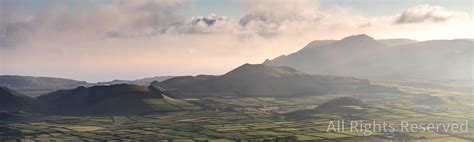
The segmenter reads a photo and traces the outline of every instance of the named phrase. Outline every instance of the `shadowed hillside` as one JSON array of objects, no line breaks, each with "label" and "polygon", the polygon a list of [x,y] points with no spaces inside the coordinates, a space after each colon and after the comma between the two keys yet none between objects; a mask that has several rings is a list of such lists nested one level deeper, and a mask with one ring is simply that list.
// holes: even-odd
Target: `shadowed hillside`
[{"label": "shadowed hillside", "polygon": [[322,113],[336,113],[349,115],[351,114],[362,113],[369,106],[362,101],[358,99],[347,97],[340,97],[331,100],[318,106],[317,108],[306,110],[302,110],[293,112],[286,114],[289,116],[303,116]]},{"label": "shadowed hillside", "polygon": [[17,110],[26,111],[30,111],[38,104],[37,100],[28,96],[22,94],[12,89],[11,89],[4,87],[0,87],[0,110],[5,111],[19,111]]},{"label": "shadowed hillside", "polygon": [[118,115],[137,114],[156,111],[179,110],[179,108],[175,107],[164,99],[164,96],[159,88],[151,86],[148,87],[130,84],[116,84],[118,85],[102,86],[95,86],[88,88],[84,87],[80,87],[70,90],[62,90],[58,91],[38,97],[41,101],[47,102],[50,109],[47,113],[74,115],[89,114],[104,115],[113,114]]},{"label": "shadowed hillside", "polygon": [[173,95],[182,95],[186,96],[201,95],[228,95],[255,96],[275,96],[286,97],[302,95],[317,95],[331,92],[348,91],[368,91],[380,87],[371,85],[367,80],[345,77],[312,75],[284,66],[272,66],[261,64],[245,64],[221,76],[203,76],[203,75],[194,77],[190,76],[173,78],[162,82],[159,84]]},{"label": "shadowed hillside", "polygon": [[30,96],[35,97],[49,93],[59,90],[69,89],[73,89],[80,86],[108,85],[119,84],[130,84],[143,85],[147,85],[153,81],[161,81],[174,77],[172,76],[158,76],[140,79],[132,80],[116,80],[105,82],[91,83],[83,81],[79,81],[75,80],[62,78],[44,77],[20,76],[4,75],[0,75],[0,87],[6,87],[14,89],[26,95]]},{"label": "shadowed hillside", "polygon": [[[245,64],[221,76],[217,79],[213,83],[217,90],[234,92],[238,94],[256,96],[262,95],[263,96],[281,96],[304,95],[324,94],[330,91],[332,86],[323,82],[331,80],[331,77],[317,76],[307,74],[286,66],[277,67],[260,64],[253,65],[251,64]],[[356,81],[354,80],[346,80],[349,81]]]}]

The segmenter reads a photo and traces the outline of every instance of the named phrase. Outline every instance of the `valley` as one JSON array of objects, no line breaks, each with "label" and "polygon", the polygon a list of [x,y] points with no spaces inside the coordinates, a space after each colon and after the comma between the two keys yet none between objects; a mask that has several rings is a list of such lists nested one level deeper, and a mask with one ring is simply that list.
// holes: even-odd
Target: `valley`
[{"label": "valley", "polygon": [[[419,132],[406,133],[392,132],[376,132],[369,136],[361,132],[352,132],[348,130],[341,132],[327,132],[329,122],[338,120],[353,121],[362,121],[369,122],[374,121],[398,124],[402,121],[415,122],[461,122],[465,121],[474,122],[474,111],[471,103],[473,98],[471,92],[462,92],[415,86],[405,83],[384,82],[380,81],[376,83],[395,86],[400,89],[405,89],[406,94],[382,93],[367,94],[363,93],[342,93],[295,97],[253,97],[231,96],[190,97],[178,99],[187,103],[152,102],[156,108],[170,108],[170,105],[175,107],[166,111],[160,111],[131,115],[80,116],[48,115],[34,114],[22,112],[2,112],[2,127],[1,138],[47,140],[123,140],[127,139],[189,141],[209,140],[216,141],[226,141],[242,139],[253,140],[285,140],[289,141],[302,140],[321,140],[356,141],[360,140],[371,141],[397,141],[401,140],[420,141],[473,141],[473,132],[441,132],[437,133]],[[362,101],[365,106],[346,106],[359,111],[330,111],[318,112],[308,111],[303,115],[298,115],[290,112],[316,109],[322,104],[341,97],[349,97]],[[415,101],[424,97],[420,90],[445,98],[451,98],[452,103],[439,103],[428,105],[419,104]],[[430,84],[441,85],[456,84],[462,86],[470,86],[460,82],[441,82],[431,81]],[[443,91],[452,93],[447,95]]]},{"label": "valley", "polygon": [[[404,39],[392,39],[378,40],[364,34],[351,36],[338,40],[318,40],[311,42],[299,51],[257,64],[245,63],[221,75],[169,76],[161,76],[132,80],[117,80],[93,83],[62,78],[0,75],[0,140],[79,141],[99,141],[103,140],[126,141],[330,141],[361,141],[365,142],[396,141],[434,142],[459,141],[474,141],[473,125],[468,123],[474,123],[474,103],[471,63],[472,40],[441,40],[419,41]],[[433,56],[425,57],[417,53],[426,53]]]}]

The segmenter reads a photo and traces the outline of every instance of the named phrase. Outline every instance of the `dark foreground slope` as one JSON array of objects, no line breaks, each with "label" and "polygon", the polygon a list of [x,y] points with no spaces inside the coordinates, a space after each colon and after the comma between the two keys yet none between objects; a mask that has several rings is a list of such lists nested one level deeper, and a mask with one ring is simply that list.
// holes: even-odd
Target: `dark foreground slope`
[{"label": "dark foreground slope", "polygon": [[22,94],[12,89],[4,87],[0,87],[0,111],[32,111],[33,108],[37,107],[39,103],[36,99],[30,97]]},{"label": "dark foreground slope", "polygon": [[38,97],[39,100],[46,102],[49,109],[46,113],[79,115],[82,114],[95,114],[99,115],[116,114],[135,114],[156,111],[153,106],[146,102],[147,99],[155,99],[162,100],[164,96],[162,95],[160,90],[152,86],[148,87],[129,84],[116,84],[118,85],[102,86],[95,86],[87,88],[85,87],[80,87],[70,90],[62,90],[58,91]]},{"label": "dark foreground slope", "polygon": [[345,77],[312,75],[284,66],[272,66],[261,64],[245,64],[221,76],[206,76],[202,75],[194,77],[191,76],[174,78],[161,82],[160,85],[169,91],[174,95],[194,96],[205,95],[228,95],[251,96],[262,96],[285,97],[308,95],[317,95],[331,92],[350,91],[366,91],[380,89],[388,89],[381,87],[371,85],[367,80]]}]

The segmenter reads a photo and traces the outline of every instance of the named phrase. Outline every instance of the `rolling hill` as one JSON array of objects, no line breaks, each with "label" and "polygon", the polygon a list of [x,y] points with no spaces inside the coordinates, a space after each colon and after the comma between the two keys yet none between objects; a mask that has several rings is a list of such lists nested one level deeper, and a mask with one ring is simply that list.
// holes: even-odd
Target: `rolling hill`
[{"label": "rolling hill", "polygon": [[131,84],[114,84],[116,85],[85,87],[80,87],[70,90],[60,90],[38,97],[39,100],[47,103],[47,107],[50,110],[44,113],[67,115],[121,115],[138,114],[152,112],[163,111],[180,110],[193,105],[184,101],[165,96],[159,88],[152,86],[142,86]]},{"label": "rolling hill", "polygon": [[108,85],[119,84],[126,84],[147,85],[154,81],[161,81],[174,77],[172,76],[158,76],[152,77],[133,80],[114,80],[106,82],[90,83],[85,81],[81,81],[63,78],[47,77],[20,76],[16,75],[0,75],[0,87],[6,87],[14,89],[24,94],[32,97],[36,97],[45,94],[58,90],[73,89],[80,86]]},{"label": "rolling hill", "polygon": [[313,114],[326,113],[336,113],[348,115],[359,113],[363,113],[370,106],[361,101],[361,100],[349,97],[338,97],[340,98],[336,98],[324,103],[313,109],[301,110],[293,112],[288,113],[285,115],[293,117],[304,116],[308,116]]},{"label": "rolling hill", "polygon": [[163,87],[171,94],[179,96],[197,96],[202,95],[206,96],[225,95],[254,96],[263,96],[288,97],[302,95],[314,95],[323,94],[331,92],[348,91],[368,91],[381,87],[372,85],[366,80],[347,77],[312,75],[302,72],[286,66],[272,66],[261,64],[245,64],[221,76],[208,76],[202,75],[194,77],[192,76],[179,77],[170,79],[159,83],[159,86]]},{"label": "rolling hill", "polygon": [[140,79],[130,80],[118,80],[118,79],[110,81],[104,82],[98,82],[97,85],[104,85],[121,84],[128,84],[145,85],[149,85],[151,82],[156,81],[161,81],[159,82],[175,77],[173,76],[156,76],[154,77],[149,77]]},{"label": "rolling hill", "polygon": [[452,101],[446,98],[438,96],[426,95],[422,95],[414,100],[413,99],[413,103],[421,105],[436,106],[446,105],[455,104]]},{"label": "rolling hill", "polygon": [[335,41],[315,41],[310,43],[302,49],[292,54],[280,56],[272,60],[266,60],[263,64],[278,66],[289,66],[302,71],[314,74],[345,76],[349,76],[373,79],[444,79],[469,80],[472,75],[472,54],[474,42],[471,40],[445,40],[417,41],[406,39],[393,39],[377,40],[367,35],[356,35]]},{"label": "rolling hill", "polygon": [[54,91],[62,89],[71,89],[80,86],[86,86],[91,85],[91,84],[84,81],[80,81],[68,79],[61,78],[45,77],[20,76],[12,75],[3,75],[1,76],[0,77],[0,87],[6,87],[14,89],[26,95],[34,97]]}]

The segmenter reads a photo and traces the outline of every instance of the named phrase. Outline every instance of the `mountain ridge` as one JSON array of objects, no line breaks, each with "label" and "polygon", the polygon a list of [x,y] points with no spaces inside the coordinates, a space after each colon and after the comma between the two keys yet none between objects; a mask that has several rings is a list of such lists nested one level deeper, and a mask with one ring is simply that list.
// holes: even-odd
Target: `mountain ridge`
[{"label": "mountain ridge", "polygon": [[14,89],[19,92],[27,95],[32,97],[36,97],[42,95],[58,90],[71,89],[82,86],[86,86],[86,87],[98,85],[103,85],[124,84],[128,84],[147,85],[153,81],[161,81],[174,77],[172,76],[158,76],[139,79],[133,80],[114,80],[106,82],[101,82],[93,83],[71,79],[55,77],[43,77],[31,76],[9,75],[0,75],[0,87],[6,87]]},{"label": "mountain ridge", "polygon": [[271,60],[265,60],[264,64],[279,66],[289,66],[299,70],[313,74],[344,76],[351,76],[360,78],[379,79],[450,79],[460,80],[472,77],[470,71],[471,61],[471,57],[474,41],[460,39],[450,40],[440,40],[418,41],[402,39],[389,44],[385,44],[366,35],[355,35],[336,41],[332,41],[321,46],[314,46],[310,43],[302,49],[288,55],[283,55]]},{"label": "mountain ridge", "polygon": [[[378,88],[370,84],[368,80],[360,79],[349,77],[327,76],[308,74],[287,66],[271,66],[263,64],[244,64],[220,76],[213,76],[206,78],[189,76],[185,77],[173,78],[162,82],[158,84],[168,91],[174,92],[171,94],[186,96],[207,95],[211,96],[225,94],[243,96],[265,96],[284,97],[304,95],[318,95],[332,92],[354,90],[364,90],[373,87]],[[184,84],[179,82],[185,82]]]}]

